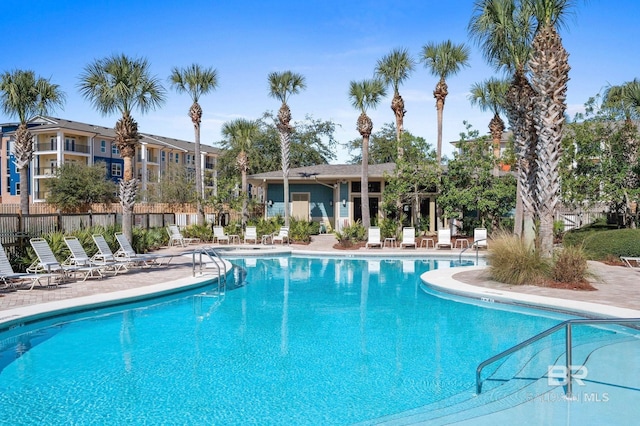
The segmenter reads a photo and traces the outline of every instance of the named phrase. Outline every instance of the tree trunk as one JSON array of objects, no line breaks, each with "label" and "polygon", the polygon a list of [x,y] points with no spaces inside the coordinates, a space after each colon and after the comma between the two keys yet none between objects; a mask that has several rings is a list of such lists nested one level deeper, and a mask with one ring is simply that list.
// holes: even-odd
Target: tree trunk
[{"label": "tree trunk", "polygon": [[197,218],[197,225],[203,225],[205,221],[203,202],[204,197],[202,173],[200,146],[200,122],[194,122],[195,142],[194,154],[195,158],[195,180],[196,196]]},{"label": "tree trunk", "polygon": [[29,214],[30,203],[29,202],[29,167],[25,166],[19,170],[20,182],[20,209],[23,214]]},{"label": "tree trunk", "polygon": [[369,205],[368,182],[368,151],[369,137],[363,137],[362,158],[362,165],[361,188],[361,205],[362,225],[367,231],[371,225],[370,216]]},{"label": "tree trunk", "polygon": [[244,229],[248,221],[248,201],[247,178],[247,170],[243,169],[241,173],[241,182],[243,198],[242,209],[242,225]]},{"label": "tree trunk", "polygon": [[538,142],[536,146],[536,185],[538,214],[540,222],[540,246],[541,254],[545,257],[551,257],[553,252],[553,224],[557,205],[559,201],[560,183],[558,167],[564,119],[566,94],[569,68],[568,61],[568,54],[562,45],[560,37],[553,25],[548,24],[537,32],[532,44],[533,53],[529,62],[532,75],[531,84],[536,93],[534,98],[536,110],[534,125],[538,136]]},{"label": "tree trunk", "polygon": [[290,223],[289,188],[289,159],[290,137],[289,133],[285,130],[280,130],[281,148],[281,154],[283,178],[283,190],[284,212],[285,226],[288,227]]},{"label": "tree trunk", "polygon": [[437,118],[437,156],[436,160],[438,165],[441,165],[442,151],[442,135],[443,113],[444,106],[446,97],[448,93],[448,88],[444,78],[441,78],[436,86],[434,92],[434,96],[436,100]]},{"label": "tree trunk", "polygon": [[391,109],[393,110],[396,122],[396,132],[397,154],[397,159],[399,160],[403,158],[403,148],[401,144],[401,140],[403,131],[403,118],[406,112],[404,108],[404,102],[402,97],[396,92],[393,99],[392,98]]}]

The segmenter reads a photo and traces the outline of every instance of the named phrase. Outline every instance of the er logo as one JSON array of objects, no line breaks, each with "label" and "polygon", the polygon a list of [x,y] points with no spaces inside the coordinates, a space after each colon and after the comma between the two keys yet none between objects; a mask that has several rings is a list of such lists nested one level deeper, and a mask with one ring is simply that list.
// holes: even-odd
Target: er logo
[{"label": "er logo", "polygon": [[[562,386],[567,385],[568,381],[567,367],[562,365],[551,365],[549,367],[547,377],[549,386]],[[586,386],[582,379],[586,379],[588,374],[588,370],[586,366],[578,365],[570,365],[571,377],[580,386]]]}]

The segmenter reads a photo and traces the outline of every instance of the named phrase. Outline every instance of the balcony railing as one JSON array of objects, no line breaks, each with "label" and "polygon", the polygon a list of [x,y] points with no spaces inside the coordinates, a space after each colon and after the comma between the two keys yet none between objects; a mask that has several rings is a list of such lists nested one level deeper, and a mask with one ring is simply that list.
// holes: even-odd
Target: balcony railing
[{"label": "balcony railing", "polygon": [[[82,144],[68,144],[64,143],[64,152],[74,152],[87,154],[90,153],[90,146]],[[47,142],[43,143],[37,143],[34,148],[36,152],[49,151],[57,151],[58,147],[57,142]]]},{"label": "balcony railing", "polygon": [[34,172],[34,175],[39,176],[54,176],[56,173],[57,167],[53,166],[49,166],[51,167],[44,167],[36,168]]},{"label": "balcony railing", "polygon": [[57,151],[57,142],[48,142],[44,143],[36,143],[34,147],[35,151]]}]

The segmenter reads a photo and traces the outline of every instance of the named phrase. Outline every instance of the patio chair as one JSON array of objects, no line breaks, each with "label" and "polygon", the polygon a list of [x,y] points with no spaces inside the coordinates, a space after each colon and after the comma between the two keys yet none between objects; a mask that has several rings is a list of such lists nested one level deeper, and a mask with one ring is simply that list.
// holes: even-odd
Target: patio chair
[{"label": "patio chair", "polygon": [[640,257],[629,257],[621,256],[620,258],[626,266],[632,268],[636,269],[640,269]]},{"label": "patio chair", "polygon": [[282,245],[286,239],[287,244],[290,244],[289,236],[289,227],[283,227],[285,226],[281,227],[278,233],[274,233],[272,236],[272,243],[275,244],[279,241]]},{"label": "patio chair", "polygon": [[377,246],[381,248],[382,248],[381,236],[379,227],[370,227],[368,231],[368,240],[366,244],[365,245],[366,248],[369,248]]},{"label": "patio chair", "polygon": [[86,266],[64,265],[57,260],[51,248],[46,240],[42,238],[33,238],[29,240],[31,245],[36,254],[37,258],[27,270],[28,272],[39,273],[55,273],[60,274],[62,279],[73,276],[80,273],[83,281],[89,278],[102,278],[102,274],[99,267],[95,266]]},{"label": "patio chair", "polygon": [[436,248],[439,249],[443,247],[447,247],[447,246],[451,249],[453,248],[451,240],[451,234],[449,229],[444,229],[442,230],[438,230],[438,240],[436,244]]},{"label": "patio chair", "polygon": [[[134,252],[135,251],[126,237],[122,232],[116,232],[115,235],[120,247],[114,254],[116,259],[125,260],[133,264],[145,267],[165,265],[165,266],[169,264],[173,257],[173,255],[142,254]],[[161,259],[168,259],[164,262],[161,262]]]},{"label": "patio chair", "polygon": [[213,230],[214,236],[213,234],[214,241],[215,243],[217,241],[220,245],[224,240],[228,245],[230,242],[230,238],[226,233],[225,235],[224,228],[221,226],[214,226]]},{"label": "patio chair", "polygon": [[404,229],[403,227],[402,241],[400,245],[400,248],[406,247],[410,247],[417,248],[417,245],[415,235],[415,228],[411,227],[405,227]]},{"label": "patio chair", "polygon": [[[45,278],[49,279],[58,275],[54,274],[19,273],[14,272],[4,248],[0,252],[0,281],[4,284],[4,288],[17,288],[30,280],[31,287],[27,290],[32,290],[36,284],[43,286],[41,279]],[[47,285],[49,285],[48,281]]]},{"label": "patio chair", "polygon": [[245,232],[244,238],[244,242],[246,245],[249,241],[253,241],[255,245],[256,243],[257,245],[257,238],[258,240],[257,233],[257,228],[254,226],[247,226]]},{"label": "patio chair", "polygon": [[124,268],[126,271],[126,262],[120,262],[114,259],[112,260],[103,260],[90,258],[87,254],[77,237],[70,236],[72,237],[64,237],[64,240],[71,254],[62,265],[81,266],[93,266],[101,268],[99,272],[112,271],[114,276],[121,270]]},{"label": "patio chair", "polygon": [[473,243],[473,247],[480,248],[486,248],[488,247],[487,242],[487,229],[485,228],[475,228],[474,231]]},{"label": "patio chair", "polygon": [[185,247],[190,244],[200,243],[200,238],[187,238],[183,236],[177,225],[169,225],[167,229],[170,237],[169,242],[169,246],[174,246],[172,245],[178,244],[183,247]]}]

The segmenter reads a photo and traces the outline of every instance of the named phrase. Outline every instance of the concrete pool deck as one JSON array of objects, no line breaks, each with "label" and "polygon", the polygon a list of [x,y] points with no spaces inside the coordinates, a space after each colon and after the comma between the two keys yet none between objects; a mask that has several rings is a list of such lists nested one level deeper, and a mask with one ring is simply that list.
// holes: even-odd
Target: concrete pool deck
[{"label": "concrete pool deck", "polygon": [[[0,325],[44,312],[65,309],[80,305],[96,305],[121,298],[135,298],[159,291],[166,292],[210,280],[212,275],[192,277],[192,257],[179,255],[197,247],[193,245],[186,248],[179,247],[163,248],[158,253],[176,255],[167,266],[131,270],[116,276],[108,276],[100,280],[92,279],[82,282],[73,282],[54,287],[36,287],[31,291],[0,290]],[[611,266],[596,262],[590,262],[591,280],[597,291],[577,291],[531,286],[511,286],[491,281],[483,267],[473,267],[458,271],[451,269],[436,270],[425,274],[438,283],[443,282],[443,289],[450,286],[457,287],[456,294],[470,294],[475,292],[475,296],[481,298],[488,294],[505,295],[514,300],[522,299],[527,304],[540,303],[551,307],[555,305],[563,309],[619,317],[640,317],[640,270],[617,266]],[[282,251],[295,253],[361,256],[421,256],[433,256],[458,257],[461,249],[441,250],[420,248],[416,249],[402,249],[395,247],[387,247],[380,249],[337,250],[333,248],[337,240],[331,234],[314,236],[311,243],[307,245],[276,246],[242,245],[235,247],[248,249],[233,254],[275,254]],[[469,250],[465,254],[476,256]],[[460,292],[461,285],[465,290]]]}]

